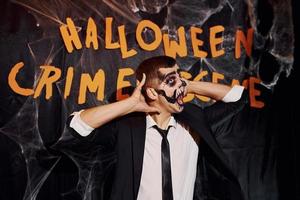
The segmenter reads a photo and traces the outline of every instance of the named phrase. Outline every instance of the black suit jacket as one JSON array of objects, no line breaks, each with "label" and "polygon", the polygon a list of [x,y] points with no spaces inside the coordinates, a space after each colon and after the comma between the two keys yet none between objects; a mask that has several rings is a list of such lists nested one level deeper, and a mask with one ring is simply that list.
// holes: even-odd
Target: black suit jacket
[{"label": "black suit jacket", "polygon": [[[219,102],[204,110],[193,104],[189,103],[185,104],[184,110],[180,113],[174,115],[175,119],[188,126],[200,136],[197,175],[194,192],[194,199],[203,200],[243,200],[243,195],[239,183],[236,177],[233,173],[223,152],[216,141],[214,135],[219,133],[212,133],[211,128],[217,124],[230,117],[243,108],[248,99],[245,91],[242,97],[238,102],[232,103],[225,103]],[[110,173],[111,187],[106,187],[104,196],[108,197],[112,200],[132,200],[137,198],[141,177],[145,142],[146,122],[146,118],[144,113],[132,113],[111,122],[95,130],[87,137],[82,137],[71,128],[69,128],[70,133],[75,137],[81,140],[89,143],[100,144],[109,150],[115,151],[116,159],[114,166],[114,170]],[[68,123],[68,127],[71,119],[69,118]]]}]

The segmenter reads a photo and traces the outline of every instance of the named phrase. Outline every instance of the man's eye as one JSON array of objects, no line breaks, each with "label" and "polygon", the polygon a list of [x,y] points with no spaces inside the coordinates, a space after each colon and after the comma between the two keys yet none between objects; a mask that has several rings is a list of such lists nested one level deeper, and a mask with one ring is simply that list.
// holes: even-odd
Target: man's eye
[{"label": "man's eye", "polygon": [[169,86],[174,86],[175,84],[175,79],[173,78],[169,78],[171,79],[167,79],[166,82]]}]

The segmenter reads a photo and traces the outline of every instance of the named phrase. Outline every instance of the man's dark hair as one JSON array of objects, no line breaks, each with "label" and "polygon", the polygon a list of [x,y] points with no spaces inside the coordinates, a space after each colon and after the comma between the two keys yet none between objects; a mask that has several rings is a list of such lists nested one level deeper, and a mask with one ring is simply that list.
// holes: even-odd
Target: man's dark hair
[{"label": "man's dark hair", "polygon": [[151,86],[151,84],[155,79],[160,80],[162,75],[160,74],[158,70],[161,68],[170,68],[175,66],[176,62],[177,61],[173,58],[168,56],[155,56],[157,57],[152,57],[145,60],[139,65],[136,71],[136,76],[137,80],[141,81],[143,76],[143,73],[145,73],[146,77],[146,82],[144,86]]}]

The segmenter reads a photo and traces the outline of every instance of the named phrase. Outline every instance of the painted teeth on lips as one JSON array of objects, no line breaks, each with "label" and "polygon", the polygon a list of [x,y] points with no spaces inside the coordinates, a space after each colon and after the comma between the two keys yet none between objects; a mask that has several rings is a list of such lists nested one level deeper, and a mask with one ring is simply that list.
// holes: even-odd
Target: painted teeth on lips
[{"label": "painted teeth on lips", "polygon": [[183,101],[184,93],[185,92],[181,91],[178,96],[177,98],[177,102],[181,107],[183,105]]},{"label": "painted teeth on lips", "polygon": [[177,93],[177,97],[175,98],[180,98],[182,94],[183,95],[184,94],[184,90],[182,89],[180,89]]}]

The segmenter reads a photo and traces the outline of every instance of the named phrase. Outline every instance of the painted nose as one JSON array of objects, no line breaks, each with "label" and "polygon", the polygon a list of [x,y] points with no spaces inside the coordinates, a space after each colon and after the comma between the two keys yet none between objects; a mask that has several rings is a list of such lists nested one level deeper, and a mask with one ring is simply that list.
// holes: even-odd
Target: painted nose
[{"label": "painted nose", "polygon": [[182,84],[180,85],[184,87],[188,84],[186,82],[181,79]]}]

